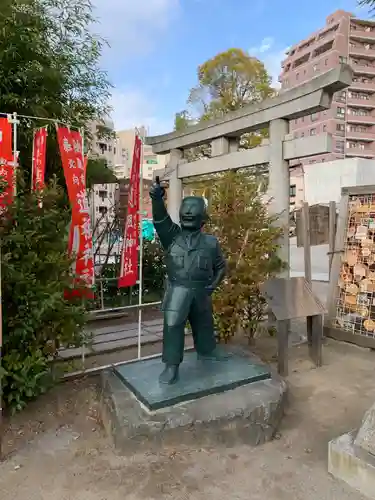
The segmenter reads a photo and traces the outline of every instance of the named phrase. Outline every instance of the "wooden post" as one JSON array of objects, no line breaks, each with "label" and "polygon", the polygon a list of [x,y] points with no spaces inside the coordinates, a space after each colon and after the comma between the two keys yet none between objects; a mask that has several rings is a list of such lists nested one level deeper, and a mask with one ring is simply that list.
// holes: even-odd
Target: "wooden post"
[{"label": "wooden post", "polygon": [[[301,209],[301,215],[302,237],[303,246],[304,252],[304,267],[305,279],[311,287],[312,282],[311,259],[311,242],[310,227],[309,206],[307,202],[304,202]],[[306,319],[307,325],[307,338],[309,349],[310,350],[312,346],[312,331],[313,327],[312,323],[312,319],[309,315]]]},{"label": "wooden post", "polygon": [[312,278],[311,271],[311,255],[310,232],[309,209],[308,203],[304,202],[301,210],[302,232],[303,243],[304,253],[304,264],[305,278],[307,282],[311,285]]},{"label": "wooden post", "polygon": [[288,350],[289,328],[289,320],[284,320],[282,321],[277,321],[278,350],[278,373],[283,376],[288,376]]},{"label": "wooden post", "polygon": [[329,280],[331,277],[331,270],[333,257],[335,249],[336,226],[336,202],[332,200],[329,204]]}]

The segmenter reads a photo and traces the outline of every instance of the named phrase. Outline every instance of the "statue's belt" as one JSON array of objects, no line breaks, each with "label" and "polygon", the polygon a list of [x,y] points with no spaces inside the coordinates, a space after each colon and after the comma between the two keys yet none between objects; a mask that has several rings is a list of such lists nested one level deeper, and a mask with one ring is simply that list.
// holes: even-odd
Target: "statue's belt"
[{"label": "statue's belt", "polygon": [[187,280],[181,279],[169,279],[167,283],[171,286],[181,286],[191,288],[200,288],[202,289],[210,285],[210,281],[206,280],[202,281],[198,281],[186,279]]}]

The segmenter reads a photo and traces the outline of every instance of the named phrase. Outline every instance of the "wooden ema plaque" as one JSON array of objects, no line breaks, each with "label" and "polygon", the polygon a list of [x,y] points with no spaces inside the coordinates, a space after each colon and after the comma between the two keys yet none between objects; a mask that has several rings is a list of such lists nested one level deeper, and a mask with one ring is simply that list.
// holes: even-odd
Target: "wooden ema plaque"
[{"label": "wooden ema plaque", "polygon": [[343,254],[338,283],[339,290],[337,302],[335,322],[336,327],[357,335],[375,337],[375,196],[371,194],[353,196],[349,197],[347,225],[345,230]]}]

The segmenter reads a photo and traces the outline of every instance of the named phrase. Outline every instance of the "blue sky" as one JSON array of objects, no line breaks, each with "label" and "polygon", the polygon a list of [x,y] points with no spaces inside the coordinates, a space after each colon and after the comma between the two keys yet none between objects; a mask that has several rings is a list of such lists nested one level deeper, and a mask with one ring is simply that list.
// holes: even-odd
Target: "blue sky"
[{"label": "blue sky", "polygon": [[197,66],[218,53],[232,47],[239,47],[262,60],[273,77],[277,77],[285,49],[324,25],[326,16],[338,9],[347,10],[361,17],[368,17],[367,9],[358,9],[356,0],[316,0],[312,2],[295,0],[94,0],[99,23],[96,28],[107,40],[110,46],[104,50],[102,65],[108,71],[109,77],[114,86],[112,101],[114,122],[117,129],[146,125],[152,135],[171,131],[175,113],[185,108],[189,90],[197,81],[196,72]]}]

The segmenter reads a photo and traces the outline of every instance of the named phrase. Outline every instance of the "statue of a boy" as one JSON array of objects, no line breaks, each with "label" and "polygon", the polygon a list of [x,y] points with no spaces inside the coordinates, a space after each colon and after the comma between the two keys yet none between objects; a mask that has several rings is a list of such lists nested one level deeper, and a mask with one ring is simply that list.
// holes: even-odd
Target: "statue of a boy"
[{"label": "statue of a boy", "polygon": [[163,344],[163,352],[162,359],[166,366],[160,376],[159,383],[172,384],[178,380],[179,366],[183,359],[186,321],[190,321],[195,348],[199,358],[205,360],[220,360],[225,358],[217,352],[214,330],[211,295],[221,282],[225,275],[226,263],[216,237],[202,232],[202,228],[207,219],[206,204],[202,197],[190,196],[183,199],[180,209],[180,226],[172,221],[166,209],[163,199],[165,191],[158,181],[150,188],[150,196],[152,200],[152,210],[154,226],[161,243],[166,253],[166,261],[168,281],[162,306],[164,313]]}]

